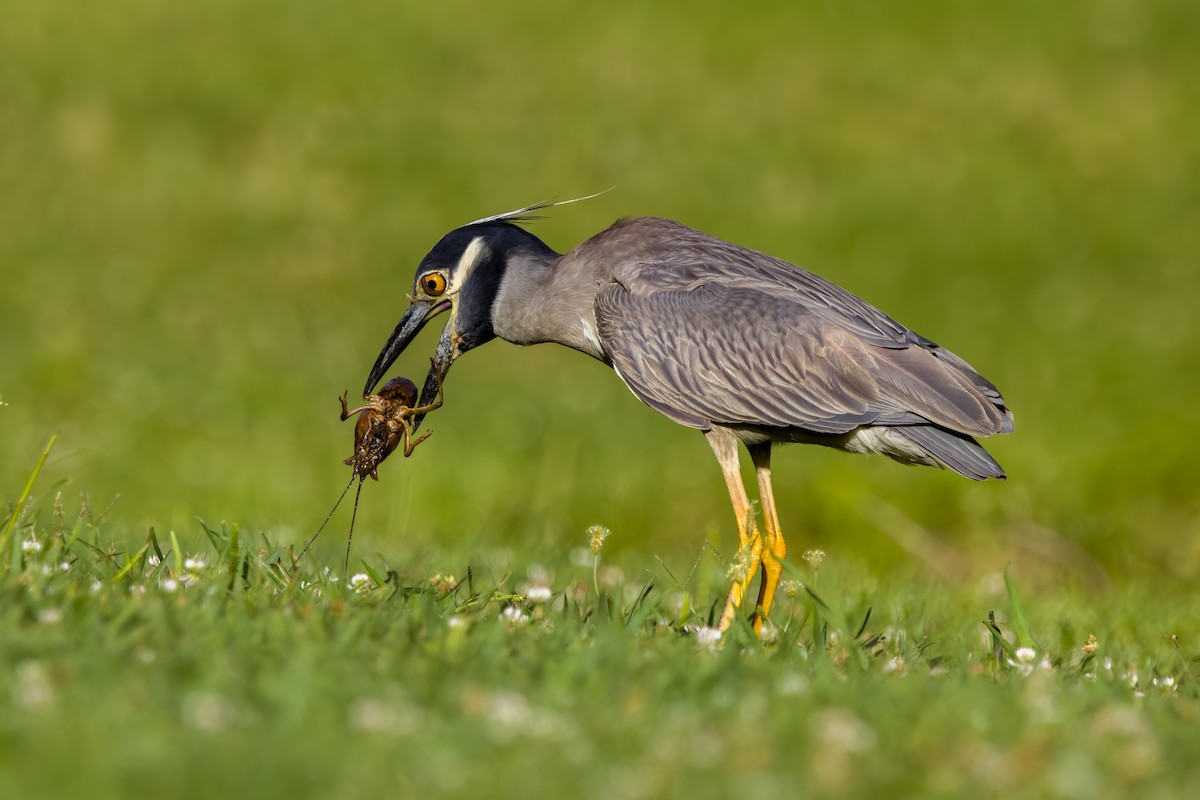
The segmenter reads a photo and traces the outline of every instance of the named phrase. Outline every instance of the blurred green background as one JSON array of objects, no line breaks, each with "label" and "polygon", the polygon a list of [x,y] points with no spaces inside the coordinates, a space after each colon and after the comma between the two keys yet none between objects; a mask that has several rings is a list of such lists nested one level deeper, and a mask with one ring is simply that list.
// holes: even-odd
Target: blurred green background
[{"label": "blurred green background", "polygon": [[[69,477],[68,510],[82,488],[112,522],[140,540],[149,526],[195,533],[197,516],[299,542],[315,530],[348,477],[351,425],[337,421],[337,395],[357,390],[401,312],[416,263],[444,232],[469,220],[541,200],[616,188],[598,199],[556,210],[534,230],[564,251],[622,215],[662,214],[814,269],[963,356],[1001,387],[1016,415],[1017,434],[988,442],[1011,480],[985,484],[811,448],[789,448],[777,460],[776,491],[794,552],[816,546],[879,570],[927,563],[938,577],[959,582],[1017,561],[1028,576],[1093,586],[1195,579],[1200,571],[1196,302],[1200,299],[1200,26],[1192,2],[1044,2],[593,3],[207,2],[183,6],[140,0],[93,4],[33,0],[4,2],[0,59],[0,488],[13,500],[51,431],[62,431],[42,484]],[[364,492],[356,540],[405,564],[438,547],[575,548],[592,522],[612,528],[611,551],[644,564],[657,554],[685,561],[708,539],[729,555],[733,525],[721,479],[702,438],[646,409],[602,366],[554,346],[519,349],[499,342],[466,357],[453,370],[432,439],[410,460],[391,459]],[[421,376],[437,334],[429,330],[391,373]],[[327,557],[340,550],[340,532],[324,539]]]}]

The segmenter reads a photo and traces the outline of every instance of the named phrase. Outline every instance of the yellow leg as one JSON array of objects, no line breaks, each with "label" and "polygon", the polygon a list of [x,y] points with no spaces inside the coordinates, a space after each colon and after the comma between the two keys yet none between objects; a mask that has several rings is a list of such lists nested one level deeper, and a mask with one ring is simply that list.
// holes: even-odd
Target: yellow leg
[{"label": "yellow leg", "polygon": [[762,549],[762,578],[758,595],[757,610],[753,623],[756,632],[761,632],[762,623],[769,613],[782,571],[781,561],[786,557],[786,546],[780,526],[774,498],[770,472],[771,446],[769,442],[749,448],[754,463],[763,513],[765,532],[765,543]]},{"label": "yellow leg", "polygon": [[745,566],[734,578],[718,627],[722,631],[727,629],[742,602],[755,570],[761,559],[762,541],[755,526],[750,503],[741,478],[737,447],[738,441],[730,431],[714,428],[705,434],[722,470],[730,496],[738,531],[738,566]]}]

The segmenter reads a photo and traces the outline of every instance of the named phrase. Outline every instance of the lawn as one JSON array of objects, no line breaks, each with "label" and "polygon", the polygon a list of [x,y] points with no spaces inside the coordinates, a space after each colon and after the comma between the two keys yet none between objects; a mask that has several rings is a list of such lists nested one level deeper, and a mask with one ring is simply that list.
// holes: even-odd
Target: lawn
[{"label": "lawn", "polygon": [[[1198,781],[1200,523],[1195,304],[1200,295],[1200,22],[1188,2],[850,3],[507,5],[209,0],[186,8],[135,0],[95,7],[52,0],[13,0],[0,27],[0,466],[0,681],[0,795],[47,797],[409,795],[727,796],[731,795],[1176,797]],[[982,484],[873,459],[793,446],[776,456],[776,491],[790,548],[789,587],[765,644],[740,627],[715,644],[705,630],[725,590],[735,533],[721,477],[702,438],[641,406],[609,371],[564,349],[491,344],[456,364],[427,442],[407,461],[395,456],[361,492],[348,587],[340,575],[351,508],[345,502],[302,562],[293,562],[348,480],[351,425],[337,420],[339,394],[357,390],[404,307],[416,263],[454,225],[540,200],[609,193],[552,211],[534,230],[563,251],[623,215],[662,214],[815,269],[966,358],[1005,391],[1017,432],[986,443],[1011,478]],[[438,334],[429,330],[391,372],[420,377]],[[612,530],[598,555],[588,546],[591,525]]]}]

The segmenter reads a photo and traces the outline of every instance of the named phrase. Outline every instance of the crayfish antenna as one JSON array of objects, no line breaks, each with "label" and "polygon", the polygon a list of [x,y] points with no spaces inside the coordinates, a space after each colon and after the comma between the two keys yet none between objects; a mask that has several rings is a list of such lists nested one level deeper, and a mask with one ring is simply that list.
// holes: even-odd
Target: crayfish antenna
[{"label": "crayfish antenna", "polygon": [[350,480],[333,506],[325,519],[314,535],[307,541],[294,563],[293,568],[295,571],[293,574],[293,581],[298,573],[298,568],[299,562],[303,557],[311,545],[327,525],[347,493],[355,477],[353,474]]}]

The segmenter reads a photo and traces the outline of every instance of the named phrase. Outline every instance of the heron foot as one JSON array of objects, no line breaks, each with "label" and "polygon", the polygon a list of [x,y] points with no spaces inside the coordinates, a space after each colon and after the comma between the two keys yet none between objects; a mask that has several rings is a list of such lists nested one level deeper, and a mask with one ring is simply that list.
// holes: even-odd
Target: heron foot
[{"label": "heron foot", "polygon": [[[763,540],[756,529],[752,528],[729,570],[732,584],[718,627],[722,631],[727,630],[744,599],[750,584],[762,561]],[[753,623],[756,633],[762,627],[756,612]]]}]

